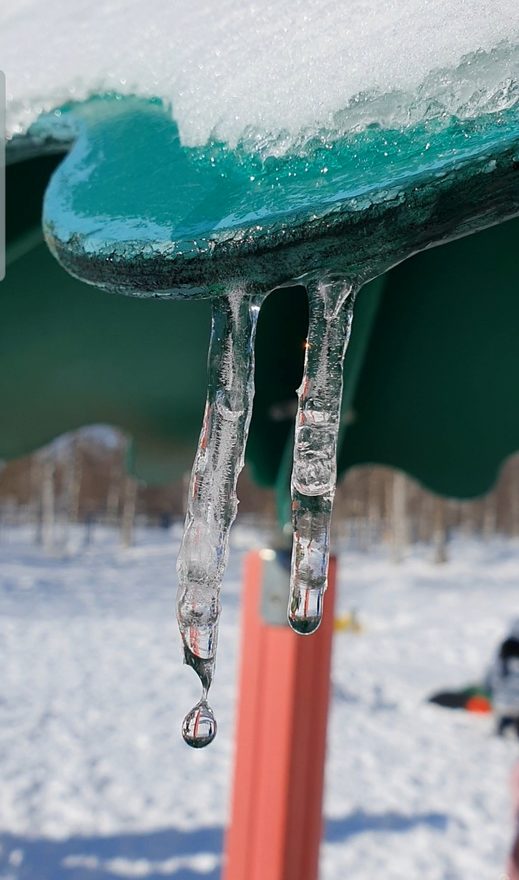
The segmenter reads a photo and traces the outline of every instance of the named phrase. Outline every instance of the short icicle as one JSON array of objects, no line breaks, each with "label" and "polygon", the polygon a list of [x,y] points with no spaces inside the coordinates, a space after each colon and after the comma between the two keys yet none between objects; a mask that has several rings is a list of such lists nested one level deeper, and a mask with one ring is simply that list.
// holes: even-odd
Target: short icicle
[{"label": "short icicle", "polygon": [[302,383],[298,391],[299,400],[296,421],[291,491],[292,501],[293,545],[288,619],[292,629],[301,634],[310,634],[317,629],[322,619],[324,595],[327,584],[331,516],[335,491],[337,470],[336,457],[341,415],[344,358],[350,336],[356,287],[347,281],[327,279],[307,286],[309,309],[309,326]]},{"label": "short icicle", "polygon": [[185,525],[177,566],[179,583],[177,599],[177,617],[183,642],[184,662],[195,670],[202,684],[203,692],[201,699],[185,717],[182,727],[183,738],[191,747],[200,748],[211,743],[216,734],[217,724],[207,698],[215,667],[220,607],[220,589],[228,557],[229,532],[237,511],[236,484],[244,463],[244,455],[251,415],[254,390],[254,351],[255,333],[261,298],[253,297],[242,290],[235,290],[213,303],[211,338],[208,359],[208,390],[202,429],[191,476]]}]

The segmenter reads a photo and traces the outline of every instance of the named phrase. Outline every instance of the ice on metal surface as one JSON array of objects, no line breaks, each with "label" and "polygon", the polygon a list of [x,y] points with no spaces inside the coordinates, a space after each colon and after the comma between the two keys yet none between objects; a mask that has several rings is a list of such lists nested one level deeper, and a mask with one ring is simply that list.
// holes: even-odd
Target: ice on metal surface
[{"label": "ice on metal surface", "polygon": [[326,280],[308,285],[309,311],[309,327],[302,383],[298,391],[299,402],[296,419],[292,478],[292,521],[294,530],[288,620],[293,629],[301,634],[310,634],[317,629],[322,619],[324,595],[327,583],[331,519],[336,482],[337,466],[336,459],[340,425],[343,379],[343,362],[350,336],[356,287],[345,280]]},{"label": "ice on metal surface", "polygon": [[7,74],[8,132],[24,132],[41,112],[106,90],[161,98],[171,105],[185,144],[200,145],[215,137],[233,145],[243,139],[255,147],[266,138],[280,151],[287,148],[305,132],[307,136],[320,131],[349,130],[375,121],[387,126],[407,124],[409,118],[439,112],[465,115],[506,106],[517,99],[519,20],[518,0],[354,0],[348,3],[326,0],[266,0],[262,3],[220,0],[216,9],[213,0],[171,1],[109,0],[97,5],[88,0],[4,0],[0,8],[0,67]]},{"label": "ice on metal surface", "polygon": [[207,701],[215,667],[220,609],[220,590],[228,559],[229,532],[236,515],[238,503],[236,492],[237,479],[244,463],[245,448],[251,416],[254,391],[254,344],[259,302],[240,289],[214,302],[211,338],[208,361],[208,392],[203,424],[191,477],[185,525],[177,566],[178,579],[177,616],[183,642],[185,663],[193,668],[199,677],[203,691],[202,700],[186,715],[182,731],[188,745],[199,747],[209,744],[216,734],[216,722]]}]

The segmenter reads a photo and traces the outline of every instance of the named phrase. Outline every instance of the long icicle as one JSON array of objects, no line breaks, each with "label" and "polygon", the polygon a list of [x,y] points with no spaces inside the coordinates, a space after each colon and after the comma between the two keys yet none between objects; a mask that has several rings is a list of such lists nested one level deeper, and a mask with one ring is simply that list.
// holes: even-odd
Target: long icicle
[{"label": "long icicle", "polygon": [[229,531],[236,515],[238,503],[236,493],[237,480],[244,463],[245,447],[251,418],[254,389],[254,346],[257,321],[262,297],[252,297],[239,289],[213,302],[211,338],[208,359],[208,390],[202,429],[192,471],[184,531],[177,563],[178,580],[177,617],[184,647],[184,662],[195,670],[200,679],[203,690],[201,699],[184,719],[182,730],[185,741],[198,749],[213,740],[216,733],[216,723],[207,699],[214,672],[217,645],[220,604],[219,594],[228,556]]},{"label": "long icicle", "polygon": [[296,421],[293,466],[291,485],[292,502],[293,544],[288,620],[292,628],[300,634],[310,634],[317,629],[322,619],[324,594],[327,584],[331,516],[335,491],[337,470],[336,457],[340,424],[343,378],[343,362],[350,336],[356,288],[350,283],[336,279],[313,283],[307,287],[309,302],[309,326],[302,383],[298,391],[299,400]]}]

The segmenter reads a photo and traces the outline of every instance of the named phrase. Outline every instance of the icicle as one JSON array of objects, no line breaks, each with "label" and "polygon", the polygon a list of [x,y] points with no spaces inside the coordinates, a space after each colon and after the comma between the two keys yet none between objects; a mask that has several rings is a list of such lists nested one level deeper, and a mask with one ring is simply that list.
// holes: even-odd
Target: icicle
[{"label": "icicle", "polygon": [[297,633],[310,634],[316,630],[322,619],[324,594],[327,584],[329,552],[330,523],[336,482],[336,458],[342,398],[342,366],[350,335],[356,287],[342,280],[327,280],[308,287],[309,307],[309,327],[302,384],[298,390],[299,401],[296,420],[292,484],[292,516],[294,533],[288,618],[291,626]]},{"label": "icicle", "polygon": [[219,593],[227,561],[229,532],[237,511],[236,483],[244,462],[244,455],[251,415],[254,390],[254,344],[257,319],[262,297],[253,297],[238,289],[213,303],[211,338],[208,361],[208,391],[203,424],[191,477],[183,538],[177,564],[179,583],[177,602],[177,616],[184,647],[184,662],[193,668],[199,676],[203,689],[202,698],[184,719],[182,730],[185,741],[191,746],[202,747],[210,743],[216,734],[216,721],[207,700],[215,665],[220,607]]}]

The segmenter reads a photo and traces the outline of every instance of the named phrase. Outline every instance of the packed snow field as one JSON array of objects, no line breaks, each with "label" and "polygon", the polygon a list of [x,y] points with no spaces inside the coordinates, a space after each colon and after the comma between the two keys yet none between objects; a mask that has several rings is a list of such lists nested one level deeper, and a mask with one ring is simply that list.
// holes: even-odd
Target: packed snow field
[{"label": "packed snow field", "polygon": [[[261,543],[261,534],[238,527],[224,591],[219,660],[212,698],[220,729],[215,744],[200,753],[187,749],[180,736],[181,717],[199,696],[195,673],[180,665],[180,645],[174,618],[176,533],[141,531],[134,549],[120,550],[115,533],[98,529],[90,546],[81,547],[82,532],[69,533],[68,549],[47,557],[24,528],[0,531],[0,659],[2,674],[0,697],[0,880],[120,880],[124,878],[215,880],[221,875],[223,833],[228,816],[236,687],[240,571],[245,547]],[[513,828],[508,783],[510,770],[519,753],[517,742],[495,738],[490,718],[445,710],[425,702],[430,692],[479,680],[510,620],[518,614],[519,543],[496,541],[486,544],[457,539],[451,549],[451,563],[433,567],[426,549],[416,549],[399,568],[388,561],[388,548],[342,554],[337,614],[356,608],[364,629],[357,635],[338,631],[334,644],[333,681],[325,803],[326,823],[321,880],[415,880],[500,880]]]}]

